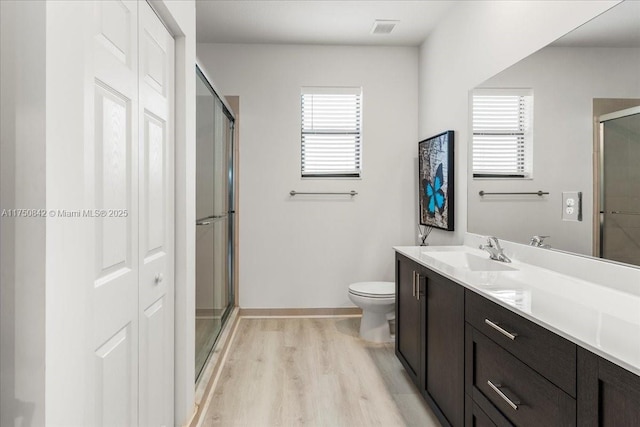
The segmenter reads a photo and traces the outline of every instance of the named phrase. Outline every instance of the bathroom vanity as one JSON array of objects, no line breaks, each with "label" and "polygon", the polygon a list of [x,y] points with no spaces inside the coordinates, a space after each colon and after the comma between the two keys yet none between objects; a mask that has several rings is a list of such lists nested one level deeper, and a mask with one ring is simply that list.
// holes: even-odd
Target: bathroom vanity
[{"label": "bathroom vanity", "polygon": [[[623,285],[612,288],[520,260],[538,262],[540,257],[566,257],[571,256],[513,244],[507,249],[518,254],[510,264],[489,260],[488,254],[470,246],[441,247],[396,247],[396,354],[411,378],[444,426],[640,426],[640,290]],[[578,267],[583,260],[559,259],[562,264]],[[625,267],[606,265],[605,270]]]}]

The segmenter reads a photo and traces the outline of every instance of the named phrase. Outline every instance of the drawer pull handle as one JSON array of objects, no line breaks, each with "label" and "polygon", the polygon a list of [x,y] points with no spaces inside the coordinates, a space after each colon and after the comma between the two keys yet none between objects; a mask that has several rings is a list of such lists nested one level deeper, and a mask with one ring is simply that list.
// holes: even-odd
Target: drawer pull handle
[{"label": "drawer pull handle", "polygon": [[518,399],[513,399],[513,400],[506,396],[506,394],[499,388],[503,387],[499,384],[495,384],[488,380],[487,383],[505,402],[515,410],[518,410],[518,405],[522,404],[521,403]]},{"label": "drawer pull handle", "polygon": [[412,289],[413,293],[412,296],[415,297],[416,295],[416,273],[417,272],[413,271],[413,276]]},{"label": "drawer pull handle", "polygon": [[501,333],[507,337],[512,340],[515,340],[518,335],[517,333],[508,332],[497,324],[488,319],[485,319],[485,323]]}]

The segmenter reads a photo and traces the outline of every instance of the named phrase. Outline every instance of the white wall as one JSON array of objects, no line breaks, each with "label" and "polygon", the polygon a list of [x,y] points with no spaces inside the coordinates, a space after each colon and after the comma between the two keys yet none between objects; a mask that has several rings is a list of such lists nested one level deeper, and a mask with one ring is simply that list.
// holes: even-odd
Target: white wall
[{"label": "white wall", "polygon": [[[317,46],[232,45],[198,44],[198,58],[223,95],[239,95],[242,115],[239,178],[240,241],[239,254],[240,306],[244,308],[299,308],[352,306],[347,296],[348,283],[366,280],[394,280],[393,245],[413,244],[415,231],[415,191],[417,144],[417,115],[418,53],[416,48],[341,47]],[[363,174],[361,180],[301,180],[300,175],[300,90],[301,86],[363,86]],[[355,197],[289,196],[289,191],[348,191],[353,189],[360,193]]]},{"label": "white wall", "polygon": [[419,137],[424,138],[448,130],[455,130],[456,146],[455,202],[456,210],[455,232],[451,233],[435,230],[429,240],[433,244],[448,244],[461,243],[467,227],[467,165],[468,123],[468,94],[469,90],[495,74],[539,49],[612,6],[619,1],[470,1],[459,3],[430,35],[420,48]]},{"label": "white wall", "polygon": [[[90,339],[85,328],[88,266],[78,261],[87,249],[85,236],[90,234],[85,222],[52,219],[5,221],[2,217],[1,298],[1,425],[90,425],[94,423],[89,391],[92,373],[87,365],[86,340]],[[73,209],[85,208],[85,144],[93,135],[84,133],[85,112],[93,110],[93,105],[85,105],[85,86],[85,78],[92,78],[91,60],[85,57],[86,43],[93,42],[92,23],[83,18],[92,14],[90,2],[21,2],[1,1],[2,143],[2,208]],[[195,171],[195,2],[189,1],[153,0],[153,5],[176,36],[176,311],[176,382],[176,424],[185,423],[194,411],[194,395]]]},{"label": "white wall", "polygon": [[[484,82],[481,86],[495,88],[533,88],[534,97],[533,180],[469,180],[469,232],[481,234],[492,234],[525,244],[532,235],[550,235],[549,244],[560,249],[591,255],[593,234],[593,98],[640,98],[640,49],[547,47]],[[562,221],[562,191],[583,191],[583,222]],[[552,193],[544,198],[526,197],[522,200],[480,198],[477,191],[536,191],[540,189]]]},{"label": "white wall", "polygon": [[[25,425],[44,426],[45,412],[45,246],[45,218],[16,218],[0,216],[0,392],[0,426]],[[19,2],[1,1],[0,7],[0,210],[19,208],[43,208],[45,204],[45,76],[43,72],[45,65],[45,6],[43,2]]]}]

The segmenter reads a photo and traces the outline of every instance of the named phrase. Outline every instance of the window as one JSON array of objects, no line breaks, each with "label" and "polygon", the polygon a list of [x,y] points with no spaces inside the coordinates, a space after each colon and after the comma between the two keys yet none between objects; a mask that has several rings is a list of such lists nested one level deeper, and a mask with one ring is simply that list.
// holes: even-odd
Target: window
[{"label": "window", "polygon": [[302,177],[344,177],[359,178],[361,171],[361,124],[362,120],[361,105],[362,92],[361,88],[332,88],[308,87],[301,90],[301,171]]},{"label": "window", "polygon": [[472,112],[473,134],[473,177],[508,178],[523,178],[530,177],[532,172],[531,162],[532,146],[533,96],[530,90],[516,89],[512,90],[488,89],[478,89],[473,92]]}]

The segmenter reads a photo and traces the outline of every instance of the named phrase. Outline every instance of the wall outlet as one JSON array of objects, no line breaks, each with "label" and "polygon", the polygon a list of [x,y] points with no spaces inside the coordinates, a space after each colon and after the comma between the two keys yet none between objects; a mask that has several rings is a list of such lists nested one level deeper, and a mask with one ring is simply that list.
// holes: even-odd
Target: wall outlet
[{"label": "wall outlet", "polygon": [[562,220],[567,221],[582,221],[582,192],[572,191],[567,192],[562,192]]}]

